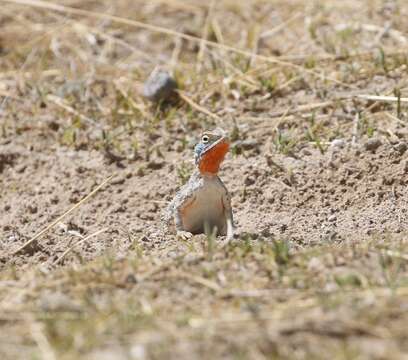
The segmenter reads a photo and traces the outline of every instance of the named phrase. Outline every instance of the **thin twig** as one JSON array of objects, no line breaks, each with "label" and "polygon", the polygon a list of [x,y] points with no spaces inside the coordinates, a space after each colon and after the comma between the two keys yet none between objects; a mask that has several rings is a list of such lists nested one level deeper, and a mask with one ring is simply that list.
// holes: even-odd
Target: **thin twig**
[{"label": "thin twig", "polygon": [[113,15],[81,9],[55,4],[40,0],[0,0],[2,2],[10,3],[34,7],[75,15],[95,18],[99,19],[108,20],[126,25],[145,29],[150,31],[167,35],[179,37],[189,41],[201,43],[201,42],[210,47],[226,50],[240,54],[249,58],[255,57],[260,60],[279,65],[291,67],[319,78],[323,80],[328,80],[348,88],[353,88],[356,86],[344,83],[336,79],[303,67],[303,66],[289,62],[283,61],[276,57],[259,55],[260,54],[255,55],[250,51],[239,49],[235,47],[200,38],[196,36],[190,35],[166,28],[149,24],[134,20]]},{"label": "thin twig", "polygon": [[303,13],[300,12],[296,13],[288,19],[281,23],[275,27],[269,30],[267,30],[261,33],[260,36],[261,39],[264,39],[273,35],[275,35],[282,30],[288,27],[287,26],[287,25],[302,16],[302,14]]},{"label": "thin twig", "polygon": [[335,27],[337,31],[341,31],[347,29],[351,29],[357,31],[361,29],[370,32],[378,32],[378,40],[381,40],[382,37],[387,34],[392,38],[397,41],[403,44],[407,44],[408,41],[404,34],[397,30],[391,28],[390,23],[389,23],[384,26],[379,26],[372,24],[362,24],[359,23],[355,24],[339,24]]},{"label": "thin twig", "polygon": [[253,31],[254,35],[253,36],[253,41],[251,53],[252,53],[249,64],[250,64],[250,67],[253,67],[255,65],[257,58],[259,48],[260,34],[260,26],[258,25],[256,25]]},{"label": "thin twig", "polygon": [[357,111],[356,113],[353,122],[352,139],[352,143],[353,145],[356,144],[357,139],[358,135],[358,128],[360,119],[360,115]]},{"label": "thin twig", "polygon": [[[233,75],[223,80],[223,83],[229,83],[233,81],[235,82],[244,84],[246,86],[251,88],[255,90],[259,88],[258,87],[254,80],[241,71],[241,70],[229,62],[227,61],[227,57],[224,55],[219,55],[215,52],[213,52],[212,55],[213,57],[224,64],[224,66],[232,70],[234,73]],[[215,86],[211,85],[211,87],[209,88],[204,89],[207,91],[211,89],[212,86],[213,88],[217,87],[219,82],[214,83]]]},{"label": "thin twig", "polygon": [[24,101],[23,100],[17,97],[12,94],[11,93],[11,92],[0,90],[0,97],[2,97],[14,100],[20,102]]},{"label": "thin twig", "polygon": [[13,252],[13,255],[16,255],[28,246],[35,241],[52,228],[57,224],[64,218],[80,206],[90,198],[96,193],[106,184],[113,178],[114,174],[110,176],[99,185],[91,192],[81,200],[68,210],[46,227],[25,243],[19,248],[17,250]]},{"label": "thin twig", "polygon": [[284,294],[289,296],[299,293],[296,289],[289,288],[287,289],[283,288],[283,289],[272,288],[270,289],[231,289],[222,294],[222,297],[229,298],[229,297],[240,298],[252,298],[269,297],[273,294],[279,293],[280,295]]},{"label": "thin twig", "polygon": [[50,94],[46,96],[46,99],[59,107],[60,107],[69,113],[79,117],[80,119],[85,121],[92,125],[96,125],[96,122],[92,119],[82,114],[70,106],[61,98],[57,96]]},{"label": "thin twig", "polygon": [[400,98],[393,96],[382,96],[372,95],[368,95],[360,94],[362,95],[357,95],[357,98],[374,101],[387,102],[396,102],[401,101],[399,102],[404,102],[408,103],[408,98]]},{"label": "thin twig", "polygon": [[222,288],[216,283],[212,281],[199,276],[194,275],[178,270],[164,275],[165,277],[182,278],[188,280],[190,280],[198,284],[208,288],[216,292],[218,292],[222,290]]},{"label": "thin twig", "polygon": [[211,112],[205,108],[196,103],[189,97],[183,92],[179,90],[177,90],[177,92],[182,100],[183,100],[187,103],[193,108],[217,120],[221,120],[221,118],[217,115]]},{"label": "thin twig", "polygon": [[43,359],[48,360],[56,360],[57,358],[53,349],[44,332],[43,326],[44,325],[32,319],[31,322],[31,333],[32,337],[37,344],[38,348],[40,349],[42,356]]},{"label": "thin twig", "polygon": [[224,44],[224,37],[220,26],[219,23],[215,17],[214,17],[211,22],[212,29],[216,38],[217,42],[222,44],[223,42]]},{"label": "thin twig", "polygon": [[173,75],[176,70],[177,66],[180,61],[180,54],[182,50],[183,40],[178,37],[174,39],[174,46],[171,58],[170,65],[171,73],[172,71]]},{"label": "thin twig", "polygon": [[[262,117],[245,116],[239,117],[236,119],[245,120],[259,120],[263,121],[278,118],[284,117],[289,115],[293,115],[299,113],[307,111],[319,109],[328,107],[333,105],[334,101],[335,100],[331,101],[328,101],[319,103],[315,103],[303,105],[301,105],[296,108],[291,109],[279,110]],[[335,99],[338,100],[342,100],[340,99]]]},{"label": "thin twig", "polygon": [[397,251],[387,250],[385,250],[385,254],[390,257],[392,257],[400,259],[407,261],[408,261],[408,255],[406,254],[401,253]]},{"label": "thin twig", "polygon": [[190,319],[190,325],[194,327],[202,327],[210,325],[218,325],[231,323],[250,322],[258,321],[263,320],[263,321],[276,320],[282,317],[284,311],[286,311],[291,308],[296,307],[297,310],[305,309],[315,307],[318,301],[314,298],[307,299],[296,299],[279,304],[278,303],[274,305],[274,310],[263,314],[258,314],[256,317],[251,314],[235,314],[237,313],[223,314],[222,316],[209,318],[194,318]]},{"label": "thin twig", "polygon": [[397,117],[388,112],[384,112],[384,114],[392,120],[393,120],[404,126],[406,125],[406,123]]},{"label": "thin twig", "polygon": [[53,262],[53,265],[56,265],[62,261],[74,248],[75,247],[85,242],[91,238],[96,236],[108,230],[108,228],[104,228],[104,229],[99,230],[85,237],[74,244],[70,247],[59,257]]},{"label": "thin twig", "polygon": [[[158,3],[158,4],[167,6],[172,7],[175,9],[193,12],[198,12],[202,10],[201,7],[205,7],[207,5],[204,3],[199,6],[198,6],[191,4],[186,3],[185,1],[167,0],[149,0],[149,2]],[[143,0],[142,3],[145,3],[145,0]]]},{"label": "thin twig", "polygon": [[211,0],[210,6],[208,10],[207,15],[205,22],[203,31],[202,40],[200,43],[199,51],[197,55],[196,70],[198,72],[200,72],[202,66],[202,62],[203,60],[206,47],[205,40],[207,40],[208,39],[210,24],[214,9],[216,2],[215,0]]}]

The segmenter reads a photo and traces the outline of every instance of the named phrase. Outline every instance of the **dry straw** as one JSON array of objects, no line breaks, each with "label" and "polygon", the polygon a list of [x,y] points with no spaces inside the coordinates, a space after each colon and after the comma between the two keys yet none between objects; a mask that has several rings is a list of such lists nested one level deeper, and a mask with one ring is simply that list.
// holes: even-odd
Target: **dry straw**
[{"label": "dry straw", "polygon": [[13,255],[15,255],[19,253],[39,238],[51,229],[67,216],[80,206],[95,194],[105,185],[111,180],[114,175],[111,175],[86,196],[67,211],[64,213],[50,224],[39,232],[36,235],[26,242],[13,253]]},{"label": "dry straw", "polygon": [[45,9],[73,15],[88,17],[105,20],[109,20],[118,23],[134,27],[141,28],[154,32],[176,37],[211,47],[236,53],[252,59],[256,59],[271,63],[294,68],[304,73],[310,74],[323,80],[330,81],[348,88],[353,88],[354,86],[342,82],[336,79],[309,69],[305,69],[303,66],[282,60],[276,57],[260,55],[250,51],[239,49],[235,47],[222,44],[202,38],[190,35],[166,28],[145,23],[139,21],[108,14],[81,9],[51,3],[39,0],[0,0],[2,2],[17,4]]}]

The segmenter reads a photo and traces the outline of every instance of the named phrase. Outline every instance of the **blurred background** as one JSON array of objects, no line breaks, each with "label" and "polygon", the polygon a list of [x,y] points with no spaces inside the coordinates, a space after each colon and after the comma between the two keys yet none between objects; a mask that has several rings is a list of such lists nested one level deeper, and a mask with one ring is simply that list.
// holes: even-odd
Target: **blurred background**
[{"label": "blurred background", "polygon": [[[216,358],[247,359],[327,359],[404,359],[407,353],[407,241],[408,185],[407,81],[408,3],[403,0],[316,1],[296,0],[201,1],[185,0],[118,0],[80,1],[0,0],[0,356],[11,359],[102,359]],[[231,194],[239,241],[222,249],[216,240],[200,235],[190,242],[175,241],[173,234],[162,229],[161,213],[178,188],[186,182],[194,169],[192,148],[203,130],[219,126],[230,134],[231,150],[219,173]],[[143,85],[153,69],[164,68],[178,81],[178,95],[171,101],[151,102],[143,96]],[[108,182],[91,199],[80,201],[108,178]],[[75,205],[75,210],[48,229],[48,225]],[[20,251],[21,247],[45,228],[45,232]]]}]

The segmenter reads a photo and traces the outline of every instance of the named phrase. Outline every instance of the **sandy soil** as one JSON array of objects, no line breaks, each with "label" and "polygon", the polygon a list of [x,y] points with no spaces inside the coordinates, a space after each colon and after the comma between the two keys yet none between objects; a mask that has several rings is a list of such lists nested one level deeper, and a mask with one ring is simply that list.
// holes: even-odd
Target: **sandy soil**
[{"label": "sandy soil", "polygon": [[[0,110],[0,305],[6,315],[0,321],[10,339],[0,337],[0,355],[15,359],[15,343],[24,355],[53,353],[44,345],[41,328],[58,356],[98,358],[102,349],[119,359],[165,358],[177,354],[182,358],[207,358],[206,349],[213,346],[214,357],[264,359],[273,353],[279,358],[313,359],[320,344],[339,351],[338,359],[401,358],[407,353],[405,328],[407,271],[405,250],[408,218],[408,136],[406,104],[394,100],[376,101],[361,99],[357,95],[407,96],[407,5],[401,1],[353,1],[307,2],[224,1],[212,6],[196,1],[79,2],[57,1],[68,8],[29,7],[0,0]],[[196,235],[188,245],[175,239],[174,232],[163,227],[161,214],[193,168],[193,147],[203,130],[223,127],[230,135],[231,149],[219,173],[231,194],[237,235],[234,246],[204,260],[208,238]],[[67,346],[64,319],[58,318],[53,293],[76,299],[68,304],[70,314],[83,307],[92,320],[69,329],[80,337],[98,337],[94,324],[104,324],[110,316],[98,317],[104,311],[119,322],[114,332],[109,324],[100,334],[112,347],[84,345],[77,339]],[[183,92],[194,104],[179,99],[171,104],[151,104],[141,96],[141,85],[156,65],[172,68]],[[379,299],[341,293],[341,300],[327,304],[319,291],[341,291],[343,285],[336,275],[347,270],[363,274],[368,280],[346,283],[363,291],[380,288]],[[110,182],[20,253],[15,251],[81,200],[111,175]],[[133,307],[154,321],[141,328],[119,323],[124,310]],[[244,333],[241,322],[214,325],[212,321],[225,314],[241,315],[250,312],[255,320]],[[148,345],[126,353],[129,334]],[[295,320],[292,315],[311,298],[315,307]],[[288,303],[288,317],[267,317]],[[184,271],[182,281],[164,278],[174,270]],[[388,264],[396,267],[395,285],[386,274]],[[95,290],[99,311],[87,305]],[[102,230],[97,236],[75,245],[79,240]],[[55,314],[55,323],[44,320],[43,315]],[[132,20],[161,27],[147,29]],[[389,251],[387,261],[383,261],[383,244]],[[72,246],[72,250],[56,265],[57,259]],[[126,304],[115,308],[111,302],[125,300]],[[148,298],[135,305],[136,295]],[[108,272],[101,282],[95,274]],[[302,258],[316,250],[316,258]],[[106,264],[105,256],[111,256],[114,264]],[[266,297],[261,291],[278,289]],[[163,27],[177,33],[163,34]],[[256,317],[258,307],[264,323]]]}]

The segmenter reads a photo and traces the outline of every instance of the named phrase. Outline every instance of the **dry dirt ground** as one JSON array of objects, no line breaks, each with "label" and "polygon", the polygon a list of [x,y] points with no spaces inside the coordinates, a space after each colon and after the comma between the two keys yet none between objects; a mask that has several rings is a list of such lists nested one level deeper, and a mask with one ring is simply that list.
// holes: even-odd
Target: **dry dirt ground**
[{"label": "dry dirt ground", "polygon": [[[408,191],[408,116],[404,97],[408,97],[408,2],[365,0],[356,1],[258,0],[248,1],[112,0],[0,1],[0,356],[4,359],[216,359],[408,359]],[[185,243],[161,226],[160,213],[193,169],[192,148],[202,130],[220,126],[229,132],[232,146],[220,174],[231,193],[238,238],[231,244],[222,247],[222,238],[200,235]],[[151,104],[141,97],[141,84],[157,64],[173,70],[184,96],[170,104]],[[79,202],[112,175],[109,181],[84,202]],[[387,96],[379,101],[363,99],[360,95]],[[74,210],[48,229],[55,220],[77,204]],[[27,247],[20,247],[43,230],[47,229]]]}]

